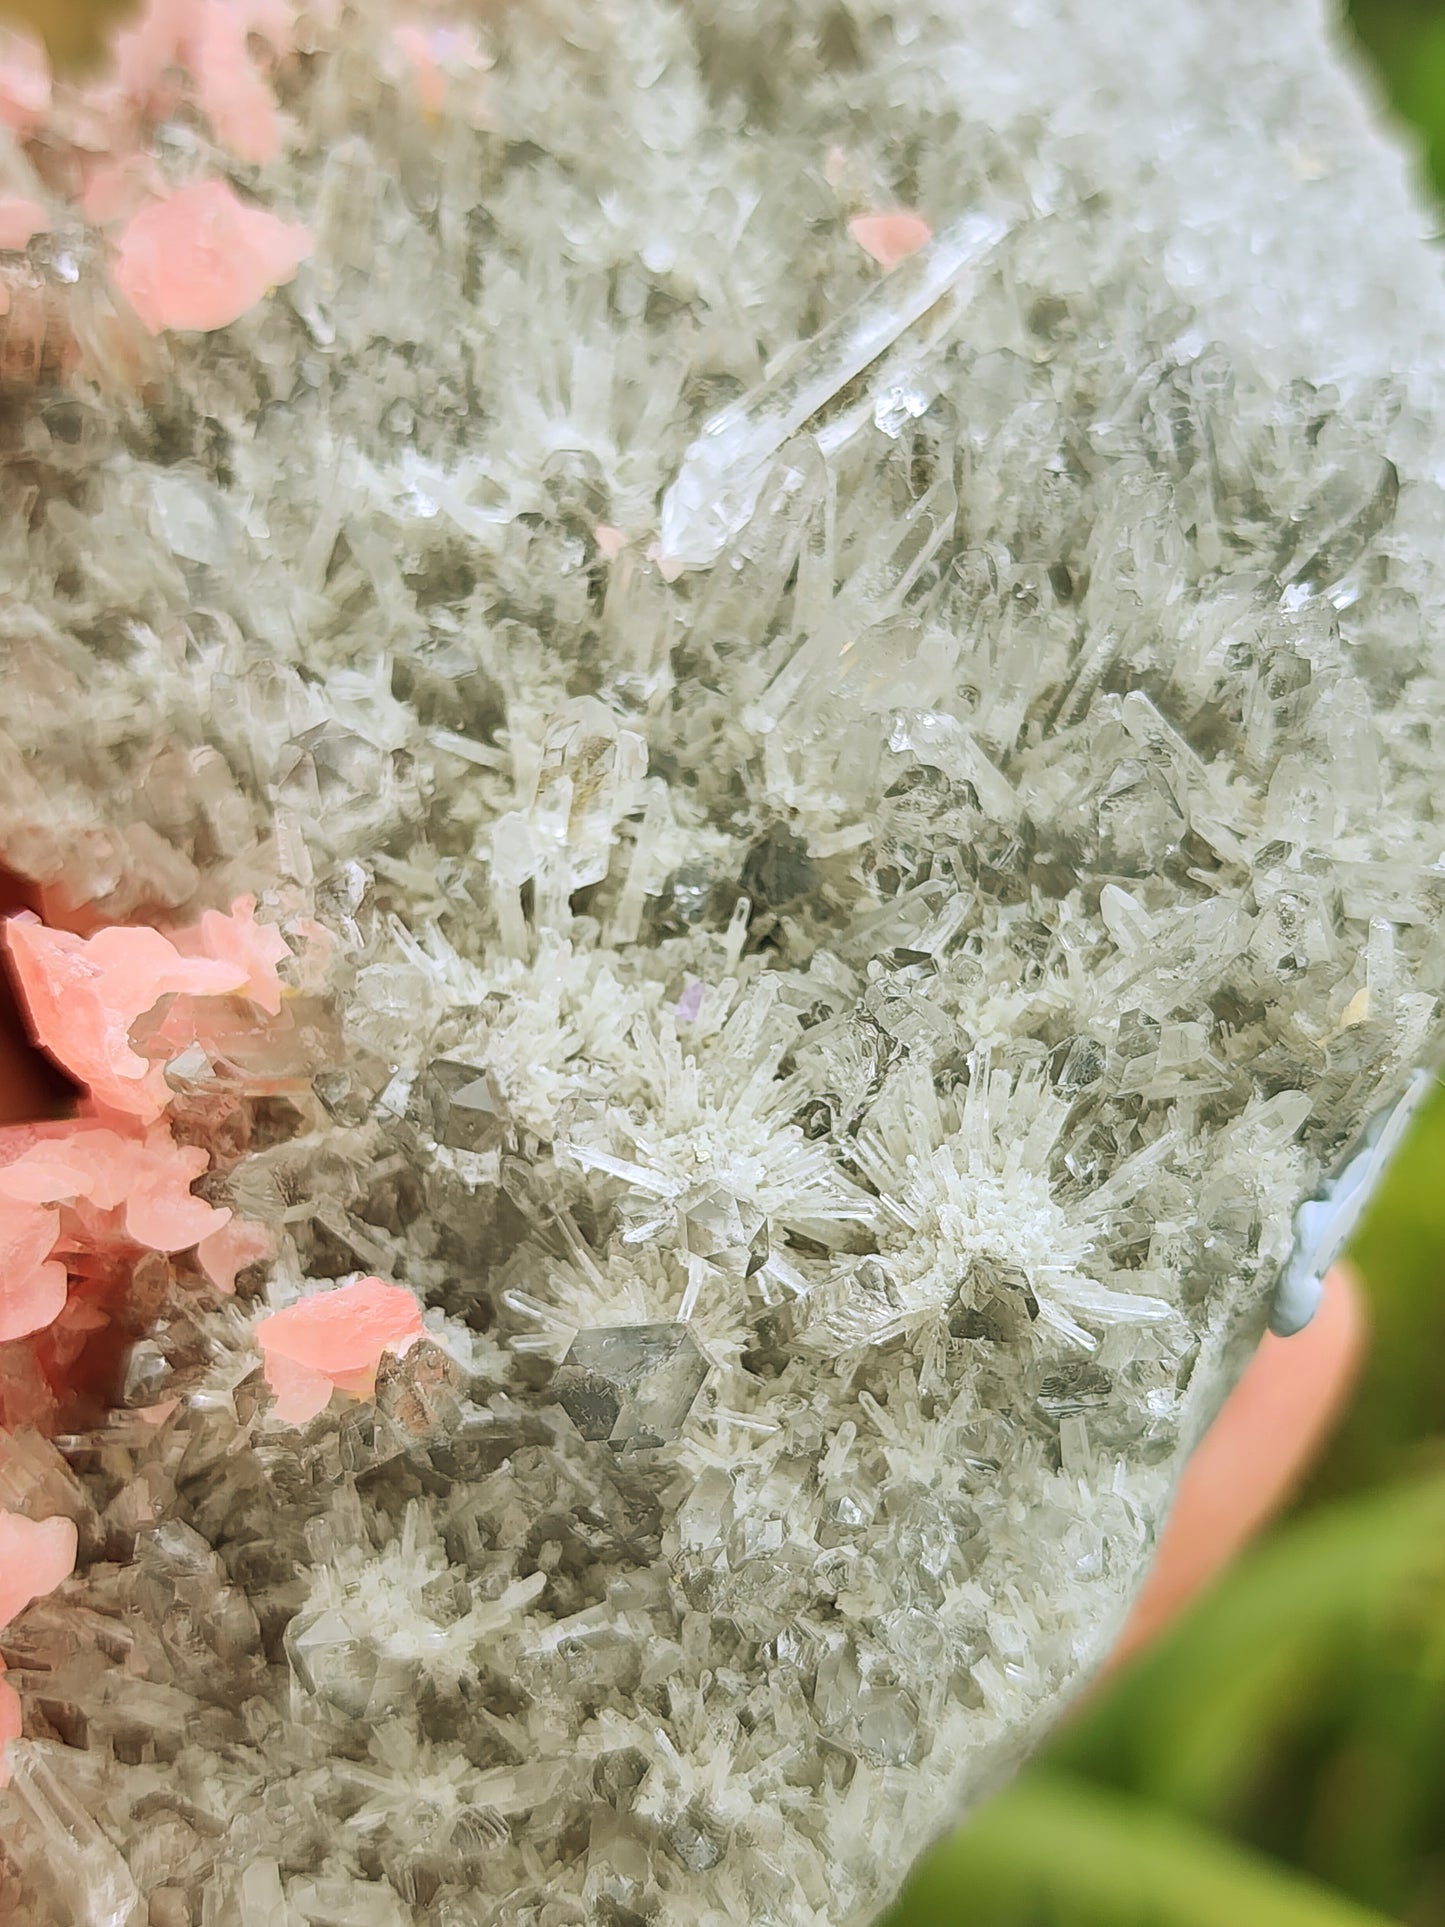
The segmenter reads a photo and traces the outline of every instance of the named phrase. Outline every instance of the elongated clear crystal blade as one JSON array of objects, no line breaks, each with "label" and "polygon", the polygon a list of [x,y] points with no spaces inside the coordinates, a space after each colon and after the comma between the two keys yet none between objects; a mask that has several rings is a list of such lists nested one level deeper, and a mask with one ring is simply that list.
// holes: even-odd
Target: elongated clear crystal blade
[{"label": "elongated clear crystal blade", "polygon": [[771,457],[851,381],[887,351],[957,285],[961,277],[984,263],[1009,228],[998,215],[974,211],[940,234],[931,245],[901,265],[842,316],[804,344],[752,392],[714,414],[691,445],[663,504],[659,542],[664,565],[679,570],[709,567],[752,516]]}]

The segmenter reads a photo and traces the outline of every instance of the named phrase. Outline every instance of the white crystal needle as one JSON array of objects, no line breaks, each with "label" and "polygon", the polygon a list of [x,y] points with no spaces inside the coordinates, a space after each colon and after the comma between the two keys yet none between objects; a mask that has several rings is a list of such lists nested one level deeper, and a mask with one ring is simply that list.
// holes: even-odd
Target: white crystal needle
[{"label": "white crystal needle", "polygon": [[678,570],[709,567],[752,516],[770,461],[777,451],[847,384],[883,354],[995,248],[1009,227],[998,215],[976,212],[963,217],[815,336],[800,345],[777,370],[750,393],[714,414],[689,447],[662,504],[659,550],[663,566]]}]

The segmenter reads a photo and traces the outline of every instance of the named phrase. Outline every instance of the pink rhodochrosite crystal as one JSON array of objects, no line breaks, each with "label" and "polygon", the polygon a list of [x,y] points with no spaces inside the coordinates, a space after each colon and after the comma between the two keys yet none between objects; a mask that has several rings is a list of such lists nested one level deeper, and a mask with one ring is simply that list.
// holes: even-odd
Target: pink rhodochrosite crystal
[{"label": "pink rhodochrosite crystal", "polygon": [[97,1225],[97,1215],[123,1208],[126,1234],[136,1243],[161,1251],[179,1251],[220,1230],[231,1215],[193,1196],[188,1186],[207,1166],[208,1154],[197,1146],[176,1144],[164,1124],[152,1126],[142,1137],[82,1121],[58,1127],[63,1134],[40,1142],[0,1169],[0,1209],[8,1202],[19,1208],[61,1204],[74,1207]]},{"label": "pink rhodochrosite crystal", "polygon": [[189,1184],[208,1167],[209,1155],[203,1147],[177,1145],[164,1138],[133,1149],[124,1204],[126,1232],[138,1243],[164,1253],[187,1249],[226,1224],[231,1213],[192,1195]]},{"label": "pink rhodochrosite crystal", "polygon": [[58,1517],[35,1520],[7,1511],[0,1511],[0,1629],[9,1624],[28,1604],[57,1588],[74,1570],[77,1553],[77,1528],[70,1519]]},{"label": "pink rhodochrosite crystal", "polygon": [[229,914],[211,910],[204,912],[195,930],[172,932],[172,941],[187,955],[201,955],[245,971],[241,992],[273,1017],[281,1011],[282,985],[276,967],[290,956],[289,945],[275,926],[255,922],[256,899],[250,895],[236,899]]},{"label": "pink rhodochrosite crystal", "polygon": [[149,1063],[130,1046],[130,1027],[164,996],[214,997],[239,992],[273,1016],[281,1010],[281,984],[275,966],[290,953],[279,930],[254,922],[255,899],[238,898],[231,913],[205,912],[198,927],[169,936],[141,926],[113,926],[86,938],[50,928],[29,914],[10,919],[5,930],[14,971],[35,1036],[68,1071],[86,1086],[99,1106],[150,1122],[162,1114],[170,1098],[162,1066]]},{"label": "pink rhodochrosite crystal", "polygon": [[427,29],[412,23],[395,26],[392,35],[394,44],[411,65],[418,100],[426,113],[433,115],[440,113],[446,98],[446,80],[432,43],[432,36]]},{"label": "pink rhodochrosite crystal", "polygon": [[122,231],[114,274],[115,283],[151,334],[169,329],[211,331],[231,324],[273,288],[289,281],[313,247],[308,229],[242,202],[226,182],[206,179],[141,208]]},{"label": "pink rhodochrosite crystal", "polygon": [[280,147],[280,131],[275,98],[251,57],[247,40],[254,28],[253,9],[224,0],[204,0],[198,9],[191,56],[199,100],[217,139],[240,158],[262,166],[275,159]]},{"label": "pink rhodochrosite crystal", "polygon": [[855,217],[848,223],[850,236],[887,272],[918,251],[932,238],[931,225],[919,215],[908,210],[868,213]]},{"label": "pink rhodochrosite crystal", "polygon": [[161,1115],[168,1098],[162,1067],[149,1065],[129,1044],[129,1027],[166,993],[221,994],[241,988],[248,974],[240,964],[185,957],[155,929],[113,926],[88,939],[47,927],[31,915],[11,919],[5,932],[20,990],[36,1037],[104,1106],[149,1121]]},{"label": "pink rhodochrosite crystal", "polygon": [[49,65],[43,50],[29,35],[3,30],[0,34],[0,122],[17,134],[27,133],[42,121],[51,102],[52,89]]},{"label": "pink rhodochrosite crystal", "polygon": [[492,64],[482,47],[473,28],[455,23],[427,23],[405,22],[392,29],[392,43],[407,63],[419,105],[428,116],[437,117],[448,106],[477,126],[485,125],[486,113],[483,78]]},{"label": "pink rhodochrosite crystal", "polygon": [[0,1343],[24,1337],[53,1323],[66,1304],[67,1284],[65,1265],[49,1262],[60,1232],[59,1211],[39,1206],[0,1200]]},{"label": "pink rhodochrosite crystal", "polygon": [[0,1128],[0,1343],[27,1353],[36,1406],[21,1388],[26,1372],[0,1380],[0,1423],[45,1423],[46,1400],[64,1405],[73,1385],[73,1367],[97,1335],[113,1349],[139,1316],[131,1288],[137,1265],[148,1253],[169,1256],[195,1249],[193,1264],[218,1293],[232,1293],[238,1271],[272,1251],[272,1234],[193,1194],[191,1185],[211,1164],[207,1148],[177,1139],[165,1112],[174,1100],[162,1064],[142,1058],[129,1044],[130,1027],[164,997],[183,1047],[215,1037],[262,1033],[282,1011],[283,986],[276,966],[291,953],[279,930],[256,921],[254,897],[237,898],[230,913],[210,911],[171,937],[141,926],[114,926],[87,938],[49,928],[27,911],[5,926],[10,962],[36,1041],[86,1085],[93,1116]]},{"label": "pink rhodochrosite crystal", "polygon": [[186,92],[193,92],[217,139],[240,158],[261,163],[274,157],[277,148],[275,108],[251,48],[280,55],[290,49],[294,9],[291,0],[148,0],[134,25],[116,37],[111,74],[80,92],[80,102],[95,111],[108,105],[116,115],[161,119]]},{"label": "pink rhodochrosite crystal", "polygon": [[[189,1187],[210,1161],[205,1149],[174,1143],[166,1124],[155,1125],[143,1134],[82,1122],[0,1132],[0,1343],[44,1330],[61,1316],[67,1304],[67,1268],[62,1254],[123,1257],[131,1247],[172,1254],[214,1238],[231,1223],[231,1213],[194,1196]],[[228,1281],[233,1284],[236,1267],[256,1257],[259,1228],[248,1227],[249,1236],[235,1239]]]},{"label": "pink rhodochrosite crystal", "polygon": [[225,1295],[234,1293],[238,1273],[243,1269],[273,1255],[275,1240],[266,1227],[233,1217],[197,1241],[197,1258],[206,1276],[215,1289]]},{"label": "pink rhodochrosite crystal", "polygon": [[263,1353],[267,1381],[276,1396],[275,1415],[286,1422],[303,1425],[324,1410],[334,1390],[365,1398],[373,1391],[377,1370],[385,1353],[403,1355],[424,1332],[421,1308],[412,1292],[371,1275],[329,1291],[321,1292],[259,1320],[255,1331]]},{"label": "pink rhodochrosite crystal", "polygon": [[[55,1517],[38,1520],[0,1510],[0,1632],[32,1602],[54,1590],[74,1571],[78,1547],[77,1526],[68,1518]],[[4,1662],[0,1660],[0,1788],[9,1784],[10,1775],[6,1757],[7,1744],[21,1735],[23,1728],[22,1703],[4,1676]]]}]

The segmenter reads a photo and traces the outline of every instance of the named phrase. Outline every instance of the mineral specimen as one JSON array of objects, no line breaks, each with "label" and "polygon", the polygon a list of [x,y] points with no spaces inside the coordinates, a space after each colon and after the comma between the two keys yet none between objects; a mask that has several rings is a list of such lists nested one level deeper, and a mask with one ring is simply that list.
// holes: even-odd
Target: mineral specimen
[{"label": "mineral specimen", "polygon": [[0,265],[0,858],[30,891],[7,950],[38,1035],[81,1087],[78,1113],[0,1137],[0,1546],[32,1540],[4,1603],[5,1903],[13,1927],[865,1926],[926,1841],[1007,1774],[1113,1641],[1184,1460],[1266,1322],[1307,1315],[1315,1275],[1430,1073],[1441,983],[1445,309],[1414,192],[1306,8],[867,0],[539,0],[467,14],[363,0],[151,0],[99,78],[61,83],[13,36],[0,59],[8,163]]}]

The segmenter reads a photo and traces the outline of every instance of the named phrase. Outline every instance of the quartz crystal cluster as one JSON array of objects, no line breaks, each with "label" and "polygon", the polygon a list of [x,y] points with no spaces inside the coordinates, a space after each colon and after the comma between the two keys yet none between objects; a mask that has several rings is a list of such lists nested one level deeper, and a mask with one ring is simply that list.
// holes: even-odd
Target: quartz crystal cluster
[{"label": "quartz crystal cluster", "polygon": [[1428,1067],[1444,965],[1445,306],[1413,192],[1307,7],[1054,0],[525,0],[460,14],[355,0],[150,0],[103,77],[62,85],[25,42],[0,48],[0,858],[37,905],[6,943],[33,1025],[81,1085],[80,1112],[0,1151],[0,1560],[3,1909],[15,1927],[865,1927],[927,1841],[1007,1773],[1108,1646],[1148,1558],[1178,1467],[1262,1328],[1281,1275],[1298,1314],[1329,1231],[1312,1199],[1358,1192],[1362,1138]]}]

